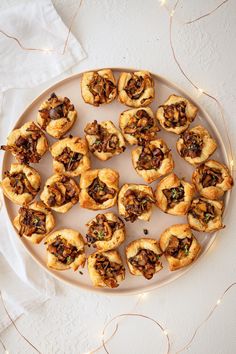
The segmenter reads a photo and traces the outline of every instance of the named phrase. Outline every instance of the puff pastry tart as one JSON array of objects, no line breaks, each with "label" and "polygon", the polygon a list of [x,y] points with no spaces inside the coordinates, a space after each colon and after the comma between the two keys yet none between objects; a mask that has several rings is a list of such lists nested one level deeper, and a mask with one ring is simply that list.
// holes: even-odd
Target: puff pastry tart
[{"label": "puff pastry tart", "polygon": [[197,114],[198,109],[191,102],[185,98],[175,95],[171,95],[165,102],[165,103],[158,108],[157,113],[157,118],[161,125],[166,131],[175,133],[176,134],[180,134],[184,132],[188,128],[190,124],[195,118]]},{"label": "puff pastry tart", "polygon": [[51,232],[55,225],[55,220],[53,215],[49,208],[42,202],[35,202],[31,204],[24,206],[19,209],[18,214],[14,220],[13,223],[21,237],[24,237],[33,243],[37,244],[41,242],[44,237],[50,232]]},{"label": "puff pastry tart", "polygon": [[80,267],[84,267],[86,260],[84,245],[84,241],[82,235],[78,232],[72,229],[62,229],[54,232],[50,234],[47,238],[45,243],[47,246],[47,266],[52,269],[59,270],[73,269],[75,271]]},{"label": "puff pastry tart", "polygon": [[6,197],[16,204],[21,205],[27,204],[31,202],[36,196],[40,189],[41,179],[39,173],[33,168],[23,164],[15,163],[11,165],[10,170],[4,173],[5,176],[1,184],[1,186]]},{"label": "puff pastry tart", "polygon": [[1,150],[10,151],[15,158],[16,158],[19,163],[27,164],[34,163],[38,163],[42,157],[48,149],[48,143],[46,138],[44,134],[34,122],[26,122],[21,128],[13,130],[10,134],[7,139],[7,145],[1,146]]},{"label": "puff pastry tart", "polygon": [[155,201],[153,194],[152,188],[148,186],[140,184],[124,184],[120,190],[118,198],[118,206],[120,215],[124,217],[126,221],[130,221],[133,222],[137,219],[148,221],[150,219],[152,211],[152,206]]},{"label": "puff pastry tart", "polygon": [[217,147],[216,141],[212,138],[207,130],[203,127],[199,125],[191,129],[186,130],[179,138],[176,144],[177,150],[180,156],[184,158],[187,162],[193,165],[197,165],[207,160],[209,156],[213,154]]},{"label": "puff pastry tart", "polygon": [[202,198],[197,198],[192,201],[191,206],[188,212],[188,221],[191,228],[197,230],[197,231],[210,232],[218,230],[224,227],[222,223],[222,217],[224,206],[223,201],[219,201]]},{"label": "puff pastry tart", "polygon": [[88,225],[88,230],[86,236],[87,241],[88,245],[92,245],[100,251],[107,251],[113,249],[117,247],[124,241],[125,237],[125,226],[123,221],[113,213],[107,213],[103,214],[99,214],[94,218],[88,222],[87,227]]},{"label": "puff pastry tart", "polygon": [[156,133],[160,130],[157,124],[157,121],[151,109],[148,107],[144,108],[133,109],[127,110],[121,113],[119,120],[119,124],[123,134],[127,142],[132,145],[136,145],[137,144],[142,145],[148,141],[156,139]]},{"label": "puff pastry tart", "polygon": [[106,121],[98,123],[95,119],[92,123],[88,123],[85,128],[84,131],[86,135],[86,139],[88,143],[90,151],[98,158],[103,161],[107,160],[112,157],[121,153],[125,150],[125,142],[123,137],[119,130],[117,129],[111,121]]},{"label": "puff pastry tart", "polygon": [[170,150],[162,139],[156,139],[158,140],[153,140],[149,142],[145,145],[136,147],[132,152],[132,159],[134,167],[136,171],[147,183],[151,183],[160,177],[169,173],[173,170],[174,166],[174,162]]},{"label": "puff pastry tart", "polygon": [[85,172],[81,175],[80,184],[81,189],[80,196],[80,206],[84,208],[95,210],[101,210],[109,208],[116,204],[119,187],[119,174],[114,170],[108,168],[99,169],[91,170]]},{"label": "puff pastry tart", "polygon": [[160,247],[164,254],[167,260],[169,265],[169,269],[172,271],[179,269],[188,265],[192,263],[198,256],[201,250],[201,247],[197,240],[192,233],[191,229],[188,224],[176,224],[168,228],[161,234],[160,241]]},{"label": "puff pastry tart", "polygon": [[126,248],[126,253],[127,263],[131,274],[138,276],[143,276],[148,280],[152,278],[154,274],[158,272],[163,268],[160,259],[162,253],[158,245],[157,240],[149,238],[141,238],[131,242]]},{"label": "puff pastry tart", "polygon": [[61,213],[66,213],[74,205],[79,201],[79,195],[80,189],[76,182],[71,178],[67,176],[60,174],[55,174],[48,178],[46,182],[42,193],[41,194],[40,199],[45,203],[47,207],[49,207],[54,210]]},{"label": "puff pastry tart", "polygon": [[75,137],[70,136],[62,139],[55,143],[50,147],[50,151],[52,155],[53,159],[53,165],[54,173],[59,173],[64,174],[71,177],[76,177],[90,168],[90,160],[89,156],[87,143],[85,139]]},{"label": "puff pastry tart", "polygon": [[91,254],[88,258],[88,269],[90,277],[92,282],[95,287],[102,287],[115,288],[119,286],[121,282],[125,279],[125,271],[120,254],[115,250],[112,250],[104,252],[98,252]]},{"label": "puff pastry tart", "polygon": [[104,70],[89,72],[84,73],[82,79],[81,84],[81,88],[82,96],[85,102],[92,105],[97,106],[101,104],[105,104],[109,103],[115,99],[117,94],[116,82],[113,74],[110,69],[104,69]]},{"label": "puff pastry tart", "polygon": [[69,98],[65,97],[59,97],[54,93],[52,93],[48,100],[42,103],[39,109],[37,117],[37,121],[41,128],[47,132],[51,136],[55,138],[61,138],[65,133],[69,131],[73,125],[77,117],[77,113],[74,107]]},{"label": "puff pastry tart", "polygon": [[119,101],[124,104],[128,106],[138,108],[138,107],[147,106],[153,101],[155,92],[154,89],[154,83],[150,73],[147,71],[137,71],[139,72],[129,73],[125,72],[121,73],[118,83],[118,93]]},{"label": "puff pastry tart", "polygon": [[194,172],[192,176],[193,183],[195,184],[196,188],[200,194],[202,196],[209,199],[217,199],[223,196],[225,192],[233,187],[233,179],[227,167],[224,165],[214,160],[209,160],[198,167]]},{"label": "puff pastry tart", "polygon": [[185,181],[178,178],[176,174],[172,173],[161,180],[157,186],[155,194],[157,202],[157,206],[166,213],[174,215],[185,215],[189,208],[195,192],[193,185]]}]

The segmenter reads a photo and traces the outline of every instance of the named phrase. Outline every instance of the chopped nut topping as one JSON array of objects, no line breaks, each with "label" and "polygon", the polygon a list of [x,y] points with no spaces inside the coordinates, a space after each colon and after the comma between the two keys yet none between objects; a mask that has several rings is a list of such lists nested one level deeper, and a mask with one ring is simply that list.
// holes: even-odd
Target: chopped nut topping
[{"label": "chopped nut topping", "polygon": [[5,145],[1,146],[2,151],[3,150],[12,152],[16,157],[16,158],[20,163],[25,164],[34,163],[38,163],[41,158],[42,157],[38,154],[37,149],[38,139],[41,138],[42,134],[41,130],[33,123],[32,123],[30,127],[26,130],[32,134],[30,134],[24,137],[25,136],[19,136],[15,142],[15,144],[11,146],[7,145]]},{"label": "chopped nut topping", "polygon": [[160,256],[155,253],[151,250],[145,249],[140,249],[136,255],[132,257],[131,256],[128,260],[132,266],[138,269],[143,275],[146,279],[151,279],[155,273],[156,266],[160,264],[159,260]]},{"label": "chopped nut topping", "polygon": [[148,144],[144,146],[143,145],[141,153],[137,162],[137,168],[140,170],[146,170],[155,169],[155,170],[159,169],[163,160],[165,156],[165,155],[160,148],[155,147],[154,145]]},{"label": "chopped nut topping", "polygon": [[221,171],[217,169],[208,167],[209,166],[204,165],[200,167],[199,168],[199,172],[201,176],[201,183],[203,187],[204,188],[212,186],[215,186],[223,182],[223,179]]},{"label": "chopped nut topping", "polygon": [[82,251],[77,249],[77,247],[76,247],[71,244],[65,239],[58,235],[52,243],[48,245],[48,246],[47,250],[52,254],[57,257],[60,262],[64,264],[69,265],[74,262],[77,257],[82,253]]},{"label": "chopped nut topping", "polygon": [[88,85],[89,91],[93,94],[94,98],[94,105],[99,106],[99,104],[107,103],[111,99],[116,96],[116,87],[111,80],[108,79],[101,76],[96,72],[95,72],[91,81]]},{"label": "chopped nut topping", "polygon": [[98,178],[98,177],[94,179],[92,183],[88,188],[88,193],[90,197],[94,199],[97,203],[103,203],[108,200],[111,199],[113,199],[116,193],[115,189],[111,188],[108,188],[106,184],[103,182]]},{"label": "chopped nut topping", "polygon": [[64,166],[66,171],[73,171],[79,166],[80,162],[83,157],[83,154],[76,152],[72,151],[69,147],[66,147],[60,155],[55,158],[56,161],[61,162]]},{"label": "chopped nut topping", "polygon": [[97,241],[108,241],[112,238],[113,234],[115,231],[124,227],[124,225],[123,221],[119,218],[116,222],[114,221],[108,220],[104,214],[98,214],[95,220],[90,224],[87,235],[86,236],[88,243],[88,244],[92,244],[96,242]]},{"label": "chopped nut topping", "polygon": [[182,239],[179,238],[173,235],[172,235],[167,248],[165,252],[169,255],[175,258],[180,259],[184,258],[184,257],[188,256],[189,252],[193,239],[191,238],[186,237]]},{"label": "chopped nut topping", "polygon": [[124,220],[133,222],[141,215],[146,212],[150,210],[153,202],[154,204],[154,199],[149,195],[148,194],[143,192],[130,189],[129,189],[124,193],[123,203],[125,207],[125,210],[128,215]]},{"label": "chopped nut topping", "polygon": [[182,184],[179,185],[181,186],[168,189],[163,189],[162,191],[165,196],[166,196],[167,200],[168,205],[167,203],[168,208],[172,208],[178,203],[184,200],[184,188]]},{"label": "chopped nut topping", "polygon": [[61,180],[53,183],[53,184],[47,186],[49,194],[49,197],[47,203],[50,207],[59,206],[61,206],[67,203],[71,202],[72,204],[76,204],[79,198],[79,197],[75,188],[71,182],[72,181],[69,177],[63,176],[62,176]]},{"label": "chopped nut topping", "polygon": [[165,127],[170,128],[180,127],[185,125],[187,121],[186,112],[186,103],[183,101],[179,102],[174,104],[166,105],[159,106],[162,107],[163,107],[164,113],[165,122],[164,123]]},{"label": "chopped nut topping", "polygon": [[95,120],[91,123],[87,124],[87,125],[84,130],[85,134],[92,135],[96,136],[96,139],[91,148],[90,147],[91,152],[96,152],[94,151],[103,152],[116,153],[114,152],[120,153],[124,151],[125,147],[123,146],[119,147],[120,143],[118,135],[113,133],[109,133],[107,129],[103,127]]},{"label": "chopped nut topping", "polygon": [[[124,89],[129,97],[130,98],[134,100],[138,99],[142,96],[145,91],[146,88],[154,86],[151,78],[147,75],[143,76],[145,77],[134,75],[136,74],[132,74],[132,75],[128,82],[127,83],[126,87]],[[147,99],[148,101],[149,97],[145,99],[144,99],[141,100],[142,105]]]},{"label": "chopped nut topping", "polygon": [[98,273],[102,276],[104,282],[108,287],[113,288],[118,287],[119,285],[117,281],[117,277],[120,276],[124,277],[125,269],[123,265],[118,263],[109,261],[108,257],[104,256],[101,254],[96,254],[96,259],[95,268]]},{"label": "chopped nut topping", "polygon": [[181,136],[183,140],[183,146],[181,149],[180,153],[182,157],[188,157],[195,158],[201,156],[203,145],[203,141],[199,134],[189,131],[185,131]]},{"label": "chopped nut topping", "polygon": [[70,98],[64,97],[63,101],[59,100],[55,93],[52,93],[49,99],[48,100],[50,107],[51,108],[44,108],[40,110],[39,111],[41,117],[43,121],[41,127],[44,131],[51,120],[55,120],[63,118],[67,119],[69,111],[73,111],[74,110],[74,106],[69,99]]},{"label": "chopped nut topping", "polygon": [[139,144],[142,145],[147,141],[152,140],[156,137],[156,132],[160,130],[159,129],[157,125],[155,123],[155,119],[150,116],[149,115],[146,110],[142,109],[139,109],[134,116],[130,118],[128,123],[124,129],[124,133],[127,134],[134,136],[138,141]]},{"label": "chopped nut topping", "polygon": [[199,220],[202,224],[206,224],[211,220],[215,218],[215,210],[214,206],[209,203],[205,201],[200,198],[199,200],[193,202],[189,211],[190,214],[195,218]]},{"label": "chopped nut topping", "polygon": [[10,179],[10,184],[13,190],[13,192],[19,195],[23,194],[24,193],[28,193],[34,196],[38,193],[39,189],[39,187],[37,190],[33,188],[26,176],[25,173],[22,172],[18,173],[14,173],[12,174],[8,171],[6,171],[4,175]]},{"label": "chopped nut topping", "polygon": [[45,234],[46,232],[46,214],[43,212],[25,207],[21,207],[19,210],[19,216],[20,214],[19,220],[20,226],[20,230],[19,232],[20,236],[24,235],[29,237],[36,233],[37,234]]}]

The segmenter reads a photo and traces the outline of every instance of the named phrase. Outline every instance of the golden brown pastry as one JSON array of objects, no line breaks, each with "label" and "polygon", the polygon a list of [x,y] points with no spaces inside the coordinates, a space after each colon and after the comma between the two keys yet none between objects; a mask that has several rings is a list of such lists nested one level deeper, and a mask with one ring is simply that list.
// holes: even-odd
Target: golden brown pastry
[{"label": "golden brown pastry", "polygon": [[85,250],[84,245],[84,241],[82,235],[78,231],[71,229],[60,229],[50,234],[47,238],[45,243],[47,246],[47,266],[52,269],[59,270],[73,269],[75,271],[80,267],[84,267],[86,260]]},{"label": "golden brown pastry", "polygon": [[115,250],[112,250],[104,252],[98,252],[91,254],[88,258],[88,269],[90,277],[92,282],[95,287],[102,287],[115,288],[119,286],[121,282],[125,279],[125,271],[120,254]]},{"label": "golden brown pastry", "polygon": [[233,179],[230,173],[228,168],[224,165],[214,160],[209,160],[201,165],[193,172],[192,179],[195,186],[200,195],[206,198],[211,199],[217,199],[223,196],[225,192],[233,187]]},{"label": "golden brown pastry", "polygon": [[172,95],[165,101],[165,103],[158,108],[157,113],[157,118],[161,125],[166,131],[175,133],[176,134],[180,134],[184,132],[188,128],[190,124],[195,118],[197,114],[198,109],[191,102],[185,98],[180,96]]},{"label": "golden brown pastry", "polygon": [[64,174],[71,177],[75,177],[79,175],[89,169],[90,169],[90,160],[89,156],[87,143],[85,139],[83,139],[76,137],[69,136],[56,142],[50,147],[50,151],[52,155],[53,159],[53,167],[54,173],[59,173]]},{"label": "golden brown pastry", "polygon": [[157,120],[154,115],[152,111],[149,107],[145,108],[132,109],[122,112],[119,119],[119,124],[126,141],[131,145],[137,144],[142,145],[148,141],[156,139],[157,132],[160,130],[157,124]]},{"label": "golden brown pastry", "polygon": [[80,196],[80,206],[84,208],[95,210],[102,210],[107,209],[115,205],[117,200],[117,196],[119,188],[119,174],[114,170],[108,168],[99,169],[91,170],[85,172],[81,175],[80,184],[81,189]]},{"label": "golden brown pastry", "polygon": [[161,180],[157,186],[155,194],[157,202],[157,206],[166,213],[174,215],[185,215],[189,208],[192,200],[194,196],[195,192],[193,185],[183,180],[178,178],[176,174],[172,173]]},{"label": "golden brown pastry", "polygon": [[88,123],[85,128],[84,131],[86,135],[86,139],[88,143],[90,151],[99,159],[104,161],[109,159],[112,157],[121,153],[125,150],[125,142],[123,137],[119,130],[117,129],[111,121],[97,122],[95,119],[92,123]]},{"label": "golden brown pastry", "polygon": [[133,165],[136,171],[147,183],[151,183],[156,180],[160,177],[169,173],[173,170],[174,166],[174,162],[170,150],[162,139],[157,139],[146,143],[145,145],[136,147],[132,152],[132,159]]},{"label": "golden brown pastry", "polygon": [[208,232],[212,232],[220,229],[224,227],[222,221],[222,217],[224,206],[223,201],[219,201],[211,200],[203,198],[198,198],[193,200],[187,216],[190,227],[198,231]]},{"label": "golden brown pastry", "polygon": [[160,247],[164,254],[167,260],[169,265],[169,269],[172,271],[179,269],[186,266],[190,264],[197,258],[200,253],[201,249],[201,245],[199,244],[197,240],[192,233],[190,226],[187,224],[176,224],[168,228],[161,234],[160,241]]},{"label": "golden brown pastry", "polygon": [[19,234],[22,238],[22,236],[33,243],[37,244],[41,242],[44,237],[50,232],[51,232],[55,225],[55,220],[53,215],[50,209],[46,207],[45,203],[37,201],[29,205],[26,205],[20,208],[17,215],[14,220],[13,223]]},{"label": "golden brown pastry", "polygon": [[152,211],[152,207],[155,200],[153,194],[152,188],[148,186],[140,184],[124,184],[120,190],[118,198],[118,202],[119,214],[124,217],[126,221],[130,221],[133,222],[137,219],[148,221],[150,219]]},{"label": "golden brown pastry", "polygon": [[104,214],[97,214],[95,218],[88,222],[87,227],[88,225],[88,230],[86,236],[87,241],[88,245],[91,245],[96,248],[100,251],[107,251],[113,249],[117,247],[124,241],[125,237],[125,226],[123,221],[113,213],[106,213]]},{"label": "golden brown pastry", "polygon": [[113,74],[111,69],[104,69],[103,70],[88,72],[84,73],[82,78],[81,85],[81,90],[82,96],[85,102],[92,105],[97,106],[101,104],[105,104],[109,103],[115,99],[117,94],[116,82]]},{"label": "golden brown pastry", "polygon": [[51,209],[61,213],[66,213],[74,205],[79,201],[79,197],[80,189],[76,182],[71,178],[67,176],[60,174],[55,174],[48,178],[46,182],[42,193],[41,194],[40,199],[45,203],[47,207],[50,207]]},{"label": "golden brown pastry", "polygon": [[33,168],[23,164],[17,163],[12,163],[10,169],[4,173],[5,177],[1,183],[1,186],[6,197],[16,204],[21,205],[27,204],[31,202],[36,196],[40,189],[41,179],[39,173]]},{"label": "golden brown pastry", "polygon": [[71,129],[77,117],[77,113],[74,107],[69,98],[65,97],[59,97],[54,93],[52,93],[48,100],[47,100],[40,105],[37,117],[37,121],[41,128],[47,132],[51,136],[55,138],[61,138],[67,132]]},{"label": "golden brown pastry", "polygon": [[22,127],[18,129],[14,129],[10,134],[7,139],[7,145],[1,146],[1,150],[10,151],[15,158],[16,158],[18,162],[23,164],[38,163],[42,157],[48,149],[48,143],[46,138],[44,134],[34,122],[26,122]]},{"label": "golden brown pastry", "polygon": [[148,71],[139,71],[137,72],[133,72],[129,73],[125,72],[121,73],[118,83],[118,87],[119,101],[124,104],[128,106],[138,108],[138,107],[147,106],[153,101],[155,93],[154,86],[154,82],[151,75]]},{"label": "golden brown pastry", "polygon": [[131,274],[138,276],[143,276],[148,280],[152,278],[154,274],[158,272],[163,268],[160,259],[162,253],[159,247],[157,240],[149,238],[141,238],[131,242],[126,248],[126,257],[128,266]]},{"label": "golden brown pastry", "polygon": [[177,150],[180,156],[184,158],[187,162],[193,165],[197,165],[207,160],[209,156],[213,154],[217,147],[217,143],[210,135],[206,128],[199,125],[191,129],[186,130],[179,138],[176,144]]}]

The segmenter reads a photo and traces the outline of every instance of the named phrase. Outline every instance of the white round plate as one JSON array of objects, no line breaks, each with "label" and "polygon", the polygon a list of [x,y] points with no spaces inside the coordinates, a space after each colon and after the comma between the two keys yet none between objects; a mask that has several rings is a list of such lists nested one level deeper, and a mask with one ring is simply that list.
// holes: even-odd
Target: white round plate
[{"label": "white round plate", "polygon": [[[56,278],[83,289],[109,294],[132,294],[146,292],[164,285],[176,279],[190,269],[193,265],[171,273],[166,262],[162,256],[163,269],[150,280],[144,278],[130,275],[126,265],[126,278],[118,288],[114,289],[93,288],[86,267],[82,269],[83,274],[71,270],[63,271],[54,271],[46,267],[46,250],[43,241],[38,245],[34,245],[24,238],[20,238],[22,243],[35,261]],[[77,136],[83,136],[83,130],[87,122],[93,121],[111,120],[118,126],[119,114],[129,108],[116,100],[109,104],[95,107],[85,104],[81,96],[80,84],[82,73],[78,73],[57,83],[45,91],[29,105],[16,123],[15,128],[19,127],[28,121],[36,119],[38,107],[53,92],[60,95],[69,97],[74,105],[78,113],[78,118],[72,130],[68,133]],[[218,143],[218,147],[212,158],[228,164],[226,150],[218,130],[209,116],[192,98],[174,84],[155,74],[152,74],[155,82],[155,98],[151,107],[155,114],[158,107],[173,93],[188,98],[200,109],[197,117],[191,126],[201,124],[206,127]],[[130,241],[144,236],[143,229],[148,229],[148,237],[159,239],[160,234],[168,227],[173,224],[187,222],[186,216],[182,217],[172,216],[164,213],[154,206],[150,222],[139,221],[126,223],[127,237],[125,243],[118,248],[125,263],[124,248]],[[105,162],[100,161],[92,156],[92,168],[110,167],[117,170],[120,175],[120,187],[125,183],[144,183],[143,179],[136,174],[131,161],[131,147],[127,146],[126,152]],[[76,229],[85,237],[86,231],[85,224],[99,212],[84,209],[77,204],[66,214],[54,213],[56,220],[56,226],[55,230],[64,227]],[[187,181],[191,181],[193,167],[177,155],[175,144],[178,136],[161,130],[157,135],[164,139],[172,151],[175,164],[174,172],[180,177],[185,177]],[[52,166],[52,158],[49,152],[44,156],[39,163],[33,166],[40,172],[42,179],[42,188],[46,179],[53,173]],[[201,261],[201,257],[209,248],[215,239],[216,233],[201,233],[193,231],[202,246],[202,253],[197,262]],[[12,225],[12,221],[16,215],[19,208],[4,197],[4,203],[15,237],[19,237]],[[9,152],[6,152],[3,161],[2,171],[6,171],[14,160]],[[136,71],[131,69],[115,69],[113,71],[117,80],[121,71]],[[229,200],[229,193],[227,193],[225,200],[226,208]],[[47,136],[50,143],[56,142],[53,138]],[[94,249],[86,247],[86,252],[91,253]],[[117,207],[110,209],[118,214]],[[150,185],[155,189],[157,181]]]}]

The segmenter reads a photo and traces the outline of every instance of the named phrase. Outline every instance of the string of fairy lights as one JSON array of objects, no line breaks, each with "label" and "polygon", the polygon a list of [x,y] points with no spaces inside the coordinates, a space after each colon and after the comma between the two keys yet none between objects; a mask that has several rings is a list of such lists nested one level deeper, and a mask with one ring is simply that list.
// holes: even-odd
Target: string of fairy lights
[{"label": "string of fairy lights", "polygon": [[[101,334],[101,345],[98,347],[83,354],[93,354],[102,349],[108,354],[112,353],[108,349],[108,344],[116,334],[119,326],[122,321],[129,317],[137,317],[150,322],[161,332],[166,340],[166,354],[169,354],[171,349],[171,344],[168,329],[155,319],[145,315],[136,312],[136,309],[140,303],[145,299],[147,294],[143,293],[138,296],[138,299],[134,306],[133,310],[129,313],[124,313],[111,318],[107,324],[104,327]],[[165,8],[168,12],[169,16],[169,42],[174,60],[180,71],[186,79],[197,91],[197,96],[204,95],[212,100],[217,104],[222,122],[226,133],[228,148],[228,153],[229,167],[232,174],[234,170],[234,166],[233,151],[230,139],[228,128],[224,114],[223,108],[219,100],[211,94],[199,87],[188,75],[183,68],[176,54],[173,38],[173,24],[180,0],[176,1],[172,9],[168,7],[167,0],[159,0],[160,6]],[[223,300],[226,295],[236,284],[236,282],[233,282],[226,288],[201,323],[197,326],[188,342],[180,349],[176,353],[180,353],[189,348],[193,342],[200,329],[206,324]],[[0,293],[0,297],[6,314],[18,333],[37,353],[42,354],[38,348],[27,339],[19,329],[15,322],[11,317],[2,296],[1,290]],[[194,23],[211,15],[230,0],[224,0],[217,6],[210,11],[192,20],[186,22],[182,22],[183,25],[189,25]],[[16,38],[6,33],[0,29],[0,33],[6,36],[10,39],[15,40],[21,48],[23,50],[50,52],[56,52],[57,50],[53,49],[31,48],[27,48]],[[79,6],[72,19],[64,45],[62,55],[65,53],[73,24],[82,4],[82,0],[80,0]],[[0,342],[4,350],[5,354],[10,354],[3,341],[0,336]],[[111,335],[107,337],[106,333],[111,325],[115,325],[115,326]]]}]

